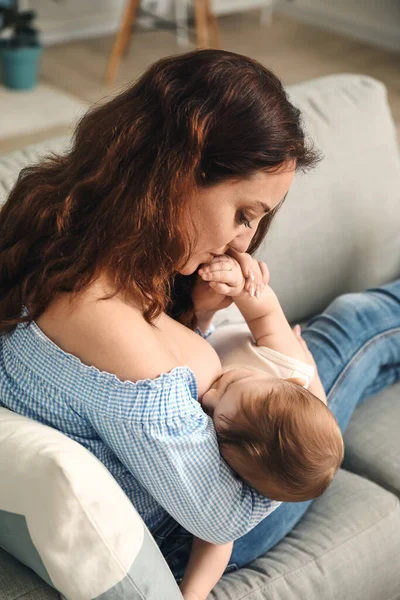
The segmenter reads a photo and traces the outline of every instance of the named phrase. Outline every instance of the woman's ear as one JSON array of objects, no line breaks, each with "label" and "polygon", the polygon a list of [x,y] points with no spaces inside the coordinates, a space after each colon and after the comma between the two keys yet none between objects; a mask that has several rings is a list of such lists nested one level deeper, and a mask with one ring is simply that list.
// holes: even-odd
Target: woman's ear
[{"label": "woman's ear", "polygon": [[290,381],[299,385],[303,387],[307,384],[306,380],[296,377],[291,377],[289,378],[285,378],[286,381]]}]

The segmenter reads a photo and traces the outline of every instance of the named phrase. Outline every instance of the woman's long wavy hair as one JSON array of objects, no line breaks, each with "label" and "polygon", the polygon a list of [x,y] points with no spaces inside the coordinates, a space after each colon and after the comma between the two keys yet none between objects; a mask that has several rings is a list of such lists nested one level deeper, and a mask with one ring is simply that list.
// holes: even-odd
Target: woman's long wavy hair
[{"label": "woman's long wavy hair", "polygon": [[[189,233],[191,199],[197,190],[237,178],[246,178],[258,171],[272,171],[291,159],[296,160],[296,170],[310,168],[320,160],[317,152],[306,144],[299,110],[290,103],[279,79],[256,60],[231,52],[207,49],[164,58],[153,64],[135,83],[107,102],[93,105],[77,123],[69,150],[64,153],[50,153],[38,164],[23,168],[0,214],[0,332],[11,331],[19,322],[37,319],[59,292],[81,293],[104,271],[110,276],[115,292],[140,301],[145,320],[151,324],[164,311],[194,327],[189,294],[197,273],[186,278],[176,274],[191,254],[196,240]],[[261,220],[248,252],[253,253],[266,235],[273,213]],[[28,313],[21,317],[22,306]]]}]

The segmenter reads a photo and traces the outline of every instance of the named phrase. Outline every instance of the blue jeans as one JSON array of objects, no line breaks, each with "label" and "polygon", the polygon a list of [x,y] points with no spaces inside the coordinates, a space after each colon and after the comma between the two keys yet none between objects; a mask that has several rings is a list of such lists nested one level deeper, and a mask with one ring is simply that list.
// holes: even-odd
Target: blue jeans
[{"label": "blue jeans", "polygon": [[[312,318],[301,332],[317,364],[318,372],[326,393],[329,406],[343,432],[348,424],[355,407],[382,390],[400,380],[400,279],[377,288],[372,288],[360,293],[347,293],[336,298],[324,312]],[[225,573],[236,570],[263,554],[285,537],[304,515],[312,501],[296,503],[282,503],[278,508],[244,536],[235,541],[230,561]],[[152,533],[178,582],[181,579],[190,553],[192,535],[168,516]]]}]

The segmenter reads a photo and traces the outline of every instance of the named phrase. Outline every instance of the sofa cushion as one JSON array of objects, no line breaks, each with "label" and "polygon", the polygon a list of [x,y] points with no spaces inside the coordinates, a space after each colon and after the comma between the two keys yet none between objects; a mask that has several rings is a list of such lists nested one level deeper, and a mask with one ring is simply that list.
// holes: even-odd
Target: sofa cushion
[{"label": "sofa cushion", "polygon": [[210,600],[356,600],[394,600],[400,597],[400,534],[400,507],[398,498],[375,484],[354,474],[341,470],[323,496],[316,500],[298,525],[278,544],[264,556],[252,562],[249,566],[223,576],[210,596]]},{"label": "sofa cushion", "polygon": [[18,600],[23,598],[23,600],[59,600],[60,596],[53,588],[49,586],[30,569],[24,566],[8,553],[0,548],[0,596],[1,600]]},{"label": "sofa cushion", "polygon": [[61,136],[53,138],[34,144],[29,145],[22,149],[14,151],[6,155],[0,156],[0,205],[4,203],[11,188],[17,179],[19,173],[22,168],[28,165],[36,163],[43,157],[51,152],[60,152],[62,153],[68,149],[71,141],[70,136]]},{"label": "sofa cushion", "polygon": [[[339,74],[319,78],[288,87],[287,91],[293,103],[302,110],[306,129],[317,148],[323,152],[324,158],[316,168],[306,173],[297,173],[284,204],[278,213],[267,236],[254,256],[268,264],[271,275],[271,285],[276,292],[289,321],[298,321],[320,312],[340,293],[358,291],[390,281],[400,275],[400,163],[396,130],[387,100],[387,90],[381,82],[364,75]],[[217,315],[217,321],[225,318],[229,313],[231,322],[240,322],[240,313],[233,306]]]},{"label": "sofa cushion", "polygon": [[271,284],[280,299],[289,320],[298,320],[322,311],[339,293],[357,291],[395,279],[400,273],[400,160],[396,130],[387,100],[387,90],[381,82],[363,75],[340,74],[323,77],[288,88],[290,98],[302,111],[306,128],[325,158],[314,170],[296,176],[286,200],[257,256],[265,259],[271,270]]},{"label": "sofa cushion", "polygon": [[[345,457],[344,464],[345,468],[366,477],[391,491],[400,497],[400,437],[399,433],[400,415],[400,382],[368,399],[356,409],[345,433]],[[396,367],[400,376],[400,365]]]},{"label": "sofa cushion", "polygon": [[[99,460],[81,445],[56,430],[0,407],[0,546],[30,568],[46,582],[60,592],[69,600],[114,600],[120,598],[135,600],[164,600],[167,593],[170,600],[182,598],[178,587],[157,545],[132,504],[109,472]],[[148,564],[154,569],[153,577],[148,577]]]},{"label": "sofa cushion", "polygon": [[[216,600],[336,600],[394,600],[400,596],[400,575],[398,569],[400,557],[400,538],[398,534],[400,519],[400,508],[397,499],[391,494],[358,476],[341,470],[330,487],[321,498],[317,499],[302,520],[286,538],[264,556],[238,571],[224,576],[208,598]],[[56,600],[58,594],[39,579],[34,573],[0,549],[0,600],[17,600],[23,596],[24,600]],[[162,596],[163,600],[169,600],[169,596]]]}]

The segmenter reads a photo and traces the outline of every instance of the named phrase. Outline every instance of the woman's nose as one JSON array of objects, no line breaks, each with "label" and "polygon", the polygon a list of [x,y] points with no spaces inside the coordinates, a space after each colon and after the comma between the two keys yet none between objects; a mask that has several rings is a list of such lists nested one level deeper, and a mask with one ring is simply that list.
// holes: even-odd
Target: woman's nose
[{"label": "woman's nose", "polygon": [[250,231],[235,237],[229,245],[229,247],[237,251],[238,252],[242,253],[246,252],[249,247],[255,232]]}]

